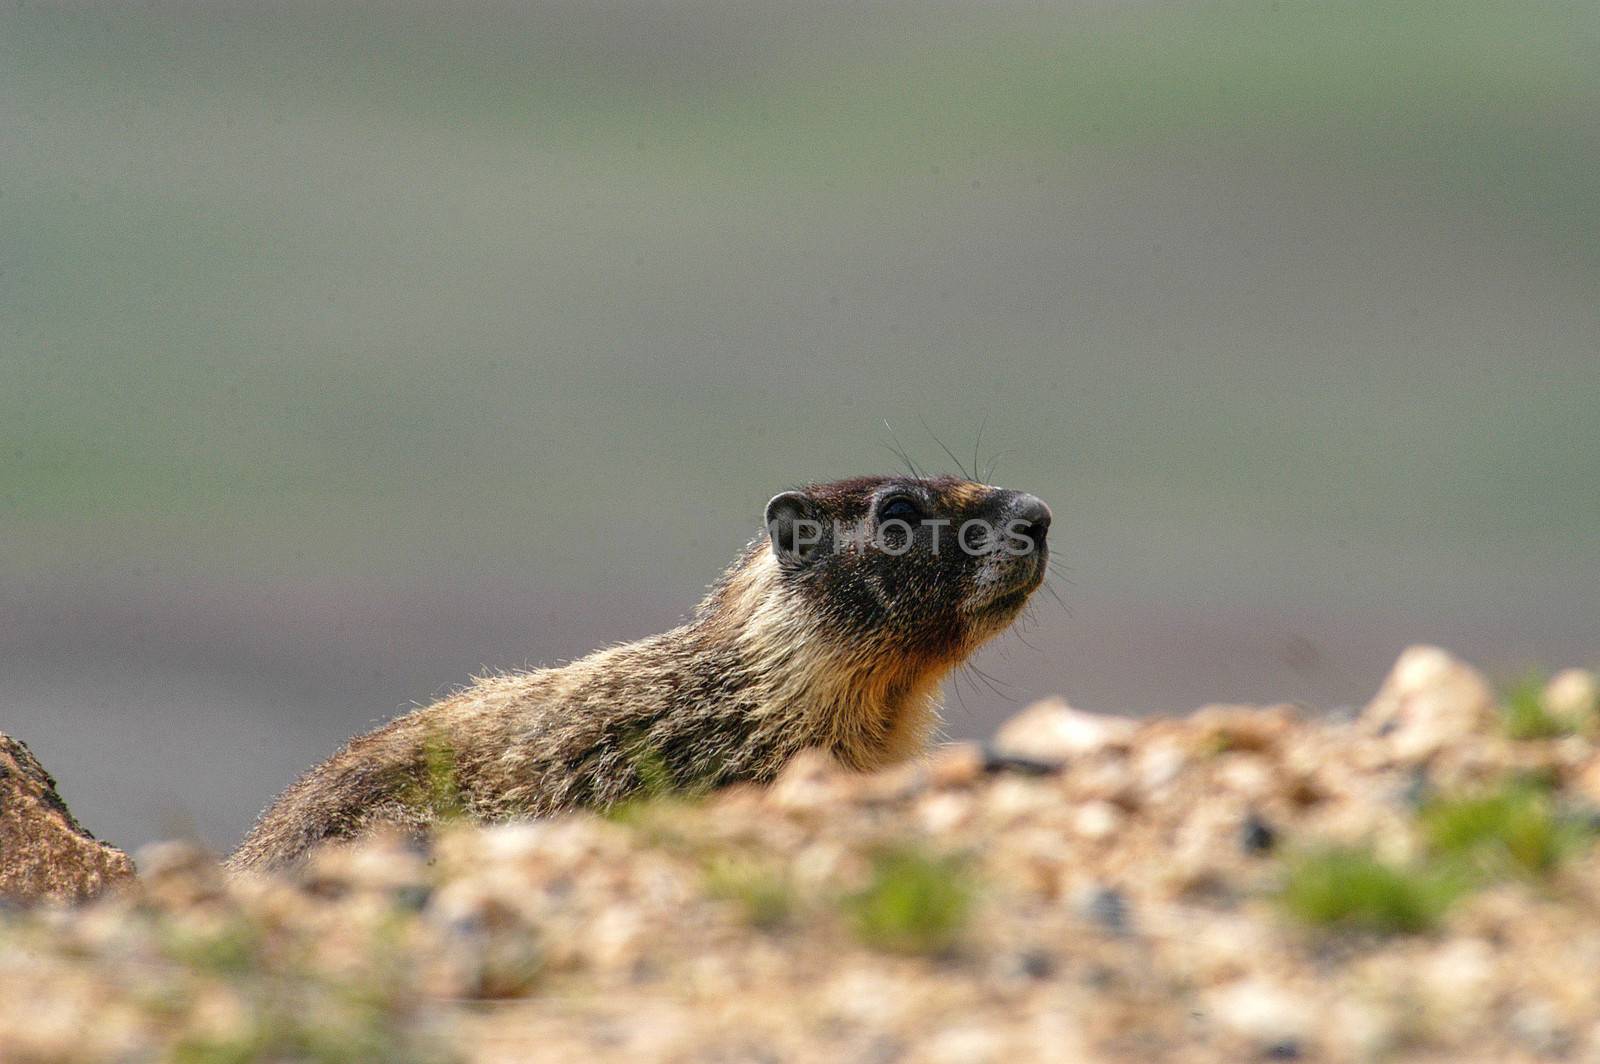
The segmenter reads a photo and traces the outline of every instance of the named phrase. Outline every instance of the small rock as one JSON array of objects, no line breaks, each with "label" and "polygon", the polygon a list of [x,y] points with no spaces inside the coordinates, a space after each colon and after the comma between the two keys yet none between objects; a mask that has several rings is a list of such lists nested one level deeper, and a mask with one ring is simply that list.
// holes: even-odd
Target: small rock
[{"label": "small rock", "polygon": [[56,791],[55,782],[24,743],[0,733],[0,897],[14,902],[55,901],[79,901],[95,896],[114,883],[133,877],[134,867],[126,853],[99,841],[78,823]]},{"label": "small rock", "polygon": [[1085,915],[1099,926],[1116,935],[1124,935],[1132,932],[1130,906],[1124,894],[1115,887],[1099,886],[1089,890],[1081,902]]},{"label": "small rock", "polygon": [[207,877],[217,871],[216,857],[196,843],[180,840],[169,840],[146,844],[137,851],[143,880],[148,884],[174,878]]},{"label": "small rock", "polygon": [[1545,1000],[1534,1000],[1517,1008],[1510,1017],[1509,1026],[1512,1033],[1531,1051],[1539,1056],[1550,1057],[1564,1055],[1573,1039],[1562,1023],[1559,1013],[1553,1004]]},{"label": "small rock", "polygon": [[1031,776],[1043,776],[1059,772],[1062,767],[1061,763],[1003,754],[991,747],[985,748],[984,770],[991,774],[1007,772]]},{"label": "small rock", "polygon": [[1575,790],[1584,798],[1596,805],[1600,805],[1600,754],[1591,759],[1575,773]]},{"label": "small rock", "polygon": [[1261,979],[1250,979],[1223,988],[1214,995],[1213,1012],[1223,1026],[1256,1046],[1259,1052],[1273,1059],[1297,1059],[1311,1020],[1311,1010],[1306,1002],[1282,988]]},{"label": "small rock", "polygon": [[1093,840],[1102,840],[1110,837],[1116,832],[1122,821],[1122,814],[1117,807],[1106,801],[1096,800],[1082,805],[1073,815],[1073,828],[1082,837]]},{"label": "small rock", "polygon": [[829,1011],[849,1023],[891,1025],[908,1011],[912,1005],[900,984],[881,972],[864,967],[842,969],[820,991]]},{"label": "small rock", "polygon": [[1216,774],[1216,781],[1229,790],[1248,799],[1265,798],[1272,790],[1276,781],[1273,766],[1266,758],[1254,753],[1241,752],[1225,754]]},{"label": "small rock", "polygon": [[1011,776],[1003,776],[998,778],[988,790],[983,804],[986,815],[1000,822],[1015,821],[1054,807],[1059,803],[1058,797],[1036,783]]},{"label": "small rock", "polygon": [[1593,716],[1600,710],[1600,679],[1594,673],[1581,669],[1568,669],[1558,673],[1548,681],[1540,695],[1543,708],[1552,715],[1570,720],[1580,721]]},{"label": "small rock", "polygon": [[1076,796],[1103,800],[1130,809],[1137,806],[1139,798],[1138,781],[1126,757],[1110,756],[1091,760],[1074,771],[1072,790]]},{"label": "small rock", "polygon": [[1159,791],[1177,779],[1188,762],[1189,756],[1179,743],[1169,738],[1147,744],[1135,754],[1134,761],[1139,786],[1147,793]]},{"label": "small rock", "polygon": [[1217,704],[1203,707],[1192,715],[1191,722],[1201,738],[1201,747],[1211,753],[1232,752],[1266,752],[1276,750],[1295,726],[1294,707],[1283,705],[1261,707],[1242,705]]},{"label": "small rock", "polygon": [[431,923],[445,933],[438,963],[430,974],[433,991],[444,996],[493,999],[519,996],[529,988],[544,963],[543,941],[535,928],[528,926],[521,916],[491,891],[460,881],[431,899],[426,910]]},{"label": "small rock", "polygon": [[1320,1029],[1328,1035],[1328,1058],[1335,1060],[1373,1061],[1393,1059],[1398,1040],[1407,1033],[1406,1022],[1416,1023],[1415,1013],[1407,1014],[1407,1007],[1415,1008],[1414,1003],[1406,1001],[1403,995],[1396,995],[1400,1000],[1372,997],[1364,994],[1352,996],[1338,1003],[1321,1018]]},{"label": "small rock", "polygon": [[1493,1001],[1497,960],[1494,947],[1482,938],[1458,938],[1443,944],[1411,969],[1411,978],[1431,1010],[1447,1023],[1457,1023],[1487,1010]]},{"label": "small rock", "polygon": [[1418,761],[1463,738],[1488,731],[1496,721],[1496,700],[1493,690],[1481,673],[1438,647],[1416,645],[1404,651],[1374,699],[1364,711],[1360,722],[1363,728],[1386,739],[1391,754],[1401,761]]},{"label": "small rock", "polygon": [[985,1027],[973,1025],[953,1028],[937,1032],[925,1039],[923,1047],[924,1059],[937,1064],[974,1064],[1003,1058],[1003,1045],[998,1033]]},{"label": "small rock", "polygon": [[930,778],[926,766],[919,761],[913,760],[852,777],[852,796],[857,802],[874,803],[896,803],[921,793],[929,786]]},{"label": "small rock", "polygon": [[1026,949],[1015,955],[1014,959],[1015,971],[1024,978],[1035,980],[1044,980],[1054,975],[1057,969],[1056,963],[1050,954],[1040,949]]},{"label": "small rock", "polygon": [[919,803],[916,809],[919,820],[924,830],[937,836],[955,830],[972,816],[973,801],[970,795],[946,792],[930,794]]},{"label": "small rock", "polygon": [[1110,748],[1126,748],[1138,727],[1129,719],[1077,710],[1058,698],[1035,703],[1005,722],[996,733],[992,745],[996,755],[1052,765],[1061,765],[1072,759]]},{"label": "small rock", "polygon": [[931,785],[936,788],[953,788],[970,786],[978,781],[986,770],[987,758],[984,748],[973,742],[960,742],[946,745],[934,750],[928,761],[928,774]]},{"label": "small rock", "polygon": [[845,789],[842,779],[845,769],[830,755],[821,749],[809,749],[798,753],[780,773],[764,797],[768,803],[779,808],[797,811],[821,807],[836,801]]},{"label": "small rock", "polygon": [[426,885],[426,864],[422,855],[409,845],[404,835],[380,833],[355,845],[321,847],[313,852],[301,874],[301,880],[309,889],[332,893],[340,889],[368,890],[395,895],[414,892]]},{"label": "small rock", "polygon": [[1240,835],[1240,845],[1245,853],[1253,855],[1263,854],[1271,851],[1277,844],[1277,830],[1256,812],[1252,810],[1246,816],[1241,826]]},{"label": "small rock", "polygon": [[1434,797],[1435,790],[1426,765],[1417,765],[1411,770],[1401,791],[1400,799],[1410,809],[1419,810]]},{"label": "small rock", "polygon": [[145,845],[138,850],[138,864],[141,870],[140,885],[145,897],[169,909],[180,910],[220,899],[225,893],[223,872],[215,855],[196,843],[187,841],[164,841]]}]

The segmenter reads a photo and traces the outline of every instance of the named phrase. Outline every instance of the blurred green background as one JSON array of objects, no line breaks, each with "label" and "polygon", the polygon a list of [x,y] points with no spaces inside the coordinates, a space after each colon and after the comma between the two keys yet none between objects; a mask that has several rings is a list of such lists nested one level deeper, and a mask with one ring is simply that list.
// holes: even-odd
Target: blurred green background
[{"label": "blurred green background", "polygon": [[950,733],[978,737],[1019,702],[1050,691],[1105,711],[1181,711],[1210,700],[1301,700],[1325,708],[1364,700],[1405,642],[1440,641],[1499,671],[1600,660],[1600,11],[1592,2],[1383,0],[1012,3],[655,0],[108,3],[7,0],[0,21],[0,728],[32,743],[88,826],[123,846],[179,831],[229,846],[269,796],[347,736],[479,670],[558,660],[671,625],[756,528],[765,499],[790,484],[897,466],[884,420],[921,464],[950,467],[933,437],[1053,503],[1068,611],[1044,598],[1024,634],[1003,639],[949,692]]}]

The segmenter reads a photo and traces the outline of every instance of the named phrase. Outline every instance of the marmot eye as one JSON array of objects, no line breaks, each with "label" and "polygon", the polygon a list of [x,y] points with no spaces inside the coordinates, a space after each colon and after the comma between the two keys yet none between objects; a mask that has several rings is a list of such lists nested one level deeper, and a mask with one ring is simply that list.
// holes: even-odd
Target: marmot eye
[{"label": "marmot eye", "polygon": [[920,508],[914,499],[906,496],[897,496],[884,500],[880,505],[878,511],[878,520],[882,522],[897,520],[911,522],[917,520],[921,515]]}]

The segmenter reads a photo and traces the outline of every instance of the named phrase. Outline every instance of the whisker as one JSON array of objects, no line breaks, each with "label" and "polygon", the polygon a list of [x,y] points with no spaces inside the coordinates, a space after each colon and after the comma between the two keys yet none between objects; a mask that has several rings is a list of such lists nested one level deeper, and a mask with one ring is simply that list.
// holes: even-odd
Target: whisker
[{"label": "whisker", "polygon": [[880,444],[887,450],[898,458],[911,474],[914,478],[916,475],[915,470],[910,461],[904,453],[904,452],[888,444]]},{"label": "whisker", "polygon": [[911,459],[888,420],[884,417],[883,423],[894,442],[896,451],[905,463],[915,479],[920,480],[927,479]]},{"label": "whisker", "polygon": [[961,687],[961,682],[964,670],[958,668],[951,676],[953,691],[962,710],[968,717],[973,716],[972,710],[967,703]]},{"label": "whisker", "polygon": [[[974,673],[988,682],[992,685],[997,685],[1009,688],[1014,692],[1015,690],[1014,686],[998,679],[988,674],[973,664],[969,662],[968,667],[972,669]],[[996,690],[995,693],[1007,697],[1003,692]]]},{"label": "whisker", "polygon": [[1015,453],[1015,449],[1008,449],[997,452],[992,458],[989,466],[986,470],[983,479],[985,482],[989,482],[993,477],[994,471],[998,464],[999,459],[1005,455]]},{"label": "whisker", "polygon": [[991,678],[979,672],[968,663],[960,671],[969,673],[976,683],[981,681],[996,698],[1008,699],[1007,695],[999,690]]},{"label": "whisker", "polygon": [[986,410],[981,421],[977,433],[974,445],[972,466],[974,479],[977,479],[977,474],[979,467],[979,455],[981,447],[982,436],[989,416],[990,411]]},{"label": "whisker", "polygon": [[918,420],[934,441],[955,465],[956,469],[965,479],[976,480],[976,467],[970,476],[962,465],[960,460],[939,438],[933,431],[921,414],[918,414]]},{"label": "whisker", "polygon": [[1067,574],[1072,571],[1071,566],[1058,562],[1053,559],[1046,558],[1046,567],[1049,574],[1062,580],[1070,585],[1073,582]]}]

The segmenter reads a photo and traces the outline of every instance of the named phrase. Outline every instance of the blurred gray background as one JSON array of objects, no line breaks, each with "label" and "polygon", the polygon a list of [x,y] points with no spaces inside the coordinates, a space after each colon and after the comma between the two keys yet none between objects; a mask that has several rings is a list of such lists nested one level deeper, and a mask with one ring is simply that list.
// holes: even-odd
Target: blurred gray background
[{"label": "blurred gray background", "polygon": [[1382,0],[999,3],[746,0],[4,2],[0,28],[0,728],[31,743],[88,826],[122,846],[181,832],[227,847],[274,792],[348,736],[488,668],[557,661],[672,625],[757,527],[765,499],[793,483],[896,467],[884,419],[919,464],[950,467],[931,435],[1053,503],[1068,611],[1042,597],[1026,632],[999,641],[949,693],[950,733],[979,737],[1020,702],[1055,691],[1090,709],[1175,713],[1212,700],[1360,702],[1406,642],[1442,642],[1497,672],[1600,661],[1600,15],[1591,2]]}]

